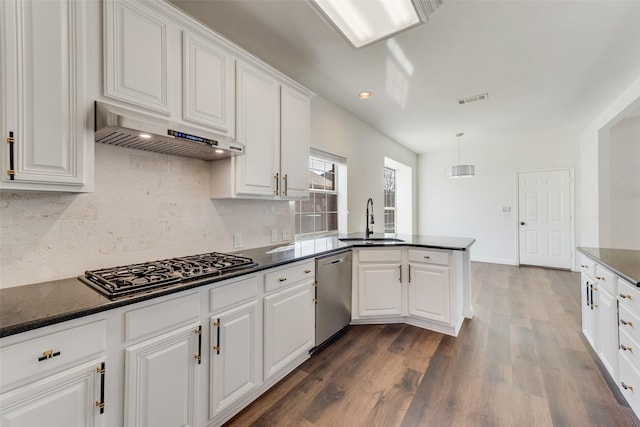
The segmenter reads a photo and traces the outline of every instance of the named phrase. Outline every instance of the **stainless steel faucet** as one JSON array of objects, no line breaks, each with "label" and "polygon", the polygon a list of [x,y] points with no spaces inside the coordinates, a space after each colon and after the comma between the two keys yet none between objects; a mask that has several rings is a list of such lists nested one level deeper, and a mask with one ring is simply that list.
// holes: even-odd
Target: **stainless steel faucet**
[{"label": "stainless steel faucet", "polygon": [[[373,201],[371,197],[367,200],[366,211],[366,219],[365,238],[368,239],[373,232],[373,230],[369,228],[370,224],[373,225],[374,223],[373,205]],[[371,207],[371,212],[369,212],[369,204]]]}]

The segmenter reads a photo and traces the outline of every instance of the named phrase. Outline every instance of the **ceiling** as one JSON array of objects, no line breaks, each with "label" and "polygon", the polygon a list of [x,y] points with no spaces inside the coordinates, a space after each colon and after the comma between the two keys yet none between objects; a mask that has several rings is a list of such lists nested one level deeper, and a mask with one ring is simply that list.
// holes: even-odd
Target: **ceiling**
[{"label": "ceiling", "polygon": [[[325,24],[304,0],[171,0],[177,6],[245,49],[322,96],[358,117],[389,137],[417,153],[456,147],[455,133],[464,132],[465,144],[516,141],[520,135],[560,131],[579,132],[640,76],[640,1],[524,1],[444,0],[427,23],[391,38],[357,50],[351,48]],[[456,100],[487,92],[488,100],[459,105]],[[372,99],[362,100],[357,96],[360,91],[372,91]]]}]

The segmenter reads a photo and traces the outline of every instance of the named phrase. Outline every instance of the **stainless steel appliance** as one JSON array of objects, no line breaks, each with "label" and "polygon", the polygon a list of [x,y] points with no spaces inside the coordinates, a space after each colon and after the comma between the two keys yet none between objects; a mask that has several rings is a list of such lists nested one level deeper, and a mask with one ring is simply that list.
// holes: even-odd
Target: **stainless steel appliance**
[{"label": "stainless steel appliance", "polygon": [[86,271],[84,276],[78,277],[81,281],[89,285],[111,299],[128,296],[180,283],[186,283],[211,277],[221,278],[237,271],[253,267],[257,265],[252,259],[235,255],[212,252],[197,255],[175,258],[90,271]]},{"label": "stainless steel appliance", "polygon": [[196,158],[206,160],[216,160],[244,154],[244,145],[229,137],[179,123],[175,123],[149,114],[102,102],[95,101],[95,120],[95,141],[107,144]]},{"label": "stainless steel appliance", "polygon": [[352,284],[352,252],[348,250],[316,259],[316,348],[334,336],[350,323],[351,319]]}]

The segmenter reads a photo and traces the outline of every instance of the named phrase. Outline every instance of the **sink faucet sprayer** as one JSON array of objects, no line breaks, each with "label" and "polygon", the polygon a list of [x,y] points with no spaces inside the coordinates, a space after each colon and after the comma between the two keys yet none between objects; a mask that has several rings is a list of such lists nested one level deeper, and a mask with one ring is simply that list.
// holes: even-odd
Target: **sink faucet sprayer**
[{"label": "sink faucet sprayer", "polygon": [[[373,201],[371,197],[367,200],[366,211],[366,221],[365,238],[368,239],[373,232],[373,230],[369,228],[370,224],[373,225],[374,223],[373,205]],[[371,214],[369,211],[369,204],[371,207]]]}]

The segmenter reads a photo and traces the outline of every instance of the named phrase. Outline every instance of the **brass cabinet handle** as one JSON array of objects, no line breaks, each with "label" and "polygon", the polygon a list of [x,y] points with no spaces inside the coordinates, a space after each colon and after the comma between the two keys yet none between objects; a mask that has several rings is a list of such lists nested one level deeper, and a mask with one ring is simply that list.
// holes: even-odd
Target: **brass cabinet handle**
[{"label": "brass cabinet handle", "polygon": [[196,328],[194,332],[198,335],[198,353],[194,355],[195,360],[197,360],[198,364],[201,364],[202,346],[202,326],[200,325]]},{"label": "brass cabinet handle", "polygon": [[274,194],[277,195],[279,194],[279,173],[276,173],[274,176],[275,181],[276,185],[276,187],[274,191]]},{"label": "brass cabinet handle", "polygon": [[10,178],[10,180],[14,180],[16,172],[15,169],[15,159],[14,150],[15,144],[14,131],[9,131],[9,137],[7,137],[6,141],[9,145],[9,169],[6,171]]},{"label": "brass cabinet handle", "polygon": [[606,281],[606,278],[602,276],[596,276],[597,279],[602,281]]},{"label": "brass cabinet handle", "polygon": [[288,174],[284,174],[284,175],[282,178],[284,182],[283,189],[283,195],[286,196],[288,195]]},{"label": "brass cabinet handle", "polygon": [[633,351],[632,347],[628,347],[622,344],[620,344],[620,349],[625,351],[629,351],[629,352],[633,353]]},{"label": "brass cabinet handle", "polygon": [[104,414],[105,402],[105,383],[106,365],[103,361],[100,366],[96,368],[96,372],[100,375],[100,396],[99,400],[96,400],[96,405],[100,410],[100,414]]},{"label": "brass cabinet handle", "polygon": [[212,346],[214,351],[215,349],[216,353],[216,354],[220,354],[220,335],[221,333],[220,328],[221,322],[219,318],[215,320],[214,320],[213,324],[217,329],[217,335],[216,344]]},{"label": "brass cabinet handle", "polygon": [[304,270],[305,274],[311,273],[312,270],[306,269]]},{"label": "brass cabinet handle", "polygon": [[43,352],[41,357],[37,358],[39,362],[50,359],[54,357],[58,356],[62,353],[59,351],[55,352],[52,350],[48,350]]},{"label": "brass cabinet handle", "polygon": [[624,295],[626,294],[619,293],[620,298],[625,299],[627,299],[632,300],[632,296],[628,294]]},{"label": "brass cabinet handle", "polygon": [[624,319],[620,319],[620,323],[623,325],[633,327],[633,323],[629,321],[625,321]]},{"label": "brass cabinet handle", "polygon": [[408,270],[408,282],[410,285],[411,281],[411,266],[409,263]]},{"label": "brass cabinet handle", "polygon": [[279,282],[283,282],[287,280],[286,278],[282,278],[282,277],[278,279]]},{"label": "brass cabinet handle", "polygon": [[589,266],[587,265],[581,264],[580,266],[583,268],[587,268]]},{"label": "brass cabinet handle", "polygon": [[621,381],[621,386],[626,390],[634,391],[633,390],[633,386],[628,385]]},{"label": "brass cabinet handle", "polygon": [[400,265],[398,266],[399,270],[399,282],[402,283],[402,265]]}]

